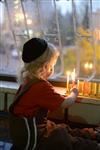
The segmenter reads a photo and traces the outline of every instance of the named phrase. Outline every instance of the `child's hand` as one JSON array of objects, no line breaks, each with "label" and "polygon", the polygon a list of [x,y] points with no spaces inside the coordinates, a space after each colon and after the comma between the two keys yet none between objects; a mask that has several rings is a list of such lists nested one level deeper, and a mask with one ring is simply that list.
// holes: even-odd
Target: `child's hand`
[{"label": "child's hand", "polygon": [[77,84],[73,84],[72,87],[73,88],[77,88]]},{"label": "child's hand", "polygon": [[72,92],[77,96],[78,96],[78,92],[79,94],[77,87],[76,89],[76,85],[74,86],[73,87],[70,91],[71,92]]}]

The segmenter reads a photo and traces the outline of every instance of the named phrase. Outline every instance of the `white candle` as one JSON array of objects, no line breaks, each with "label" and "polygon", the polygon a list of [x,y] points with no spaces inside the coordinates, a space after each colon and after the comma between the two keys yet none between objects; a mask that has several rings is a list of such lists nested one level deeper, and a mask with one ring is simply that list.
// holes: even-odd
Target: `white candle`
[{"label": "white candle", "polygon": [[72,85],[76,84],[75,83],[75,75],[76,77],[75,72],[75,68],[74,68],[71,74],[72,81]]},{"label": "white candle", "polygon": [[78,78],[77,83],[77,87],[79,90],[79,83],[80,85],[79,81],[80,82]]}]

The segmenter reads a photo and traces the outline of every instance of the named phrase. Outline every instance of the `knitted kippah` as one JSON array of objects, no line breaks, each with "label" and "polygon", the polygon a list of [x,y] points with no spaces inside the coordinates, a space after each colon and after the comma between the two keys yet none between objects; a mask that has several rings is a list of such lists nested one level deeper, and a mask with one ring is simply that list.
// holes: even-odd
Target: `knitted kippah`
[{"label": "knitted kippah", "polygon": [[47,46],[48,46],[46,41],[43,39],[37,38],[33,38],[31,39],[24,44],[23,49],[22,56],[22,60],[26,63],[30,63],[30,62],[35,60],[37,58],[42,55],[47,48]]}]

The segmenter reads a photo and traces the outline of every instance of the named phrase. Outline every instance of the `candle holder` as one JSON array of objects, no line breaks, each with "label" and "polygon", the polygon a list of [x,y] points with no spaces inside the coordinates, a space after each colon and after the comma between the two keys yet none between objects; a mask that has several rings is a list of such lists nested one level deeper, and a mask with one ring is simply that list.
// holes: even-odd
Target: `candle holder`
[{"label": "candle holder", "polygon": [[79,92],[79,96],[82,96],[94,98],[100,98],[100,83],[92,82],[84,81],[80,81],[78,80],[77,84]]},{"label": "candle holder", "polygon": [[[99,100],[100,100],[100,83],[96,82],[92,82],[88,81],[90,82],[83,80],[85,81],[80,80],[82,81],[78,80],[74,82],[74,86],[76,83],[79,92],[79,96],[82,96],[88,98],[88,97],[91,98],[95,98]],[[73,86],[73,81],[71,82],[72,81],[68,82],[67,81],[66,88],[66,93],[64,94],[69,95],[70,91]]]}]

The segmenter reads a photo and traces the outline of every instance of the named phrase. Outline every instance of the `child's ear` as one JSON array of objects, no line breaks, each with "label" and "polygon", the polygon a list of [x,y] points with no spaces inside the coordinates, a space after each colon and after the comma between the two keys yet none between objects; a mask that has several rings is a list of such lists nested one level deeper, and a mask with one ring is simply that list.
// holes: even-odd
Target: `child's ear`
[{"label": "child's ear", "polygon": [[46,65],[45,63],[44,68],[47,69],[48,67],[47,63]]}]

